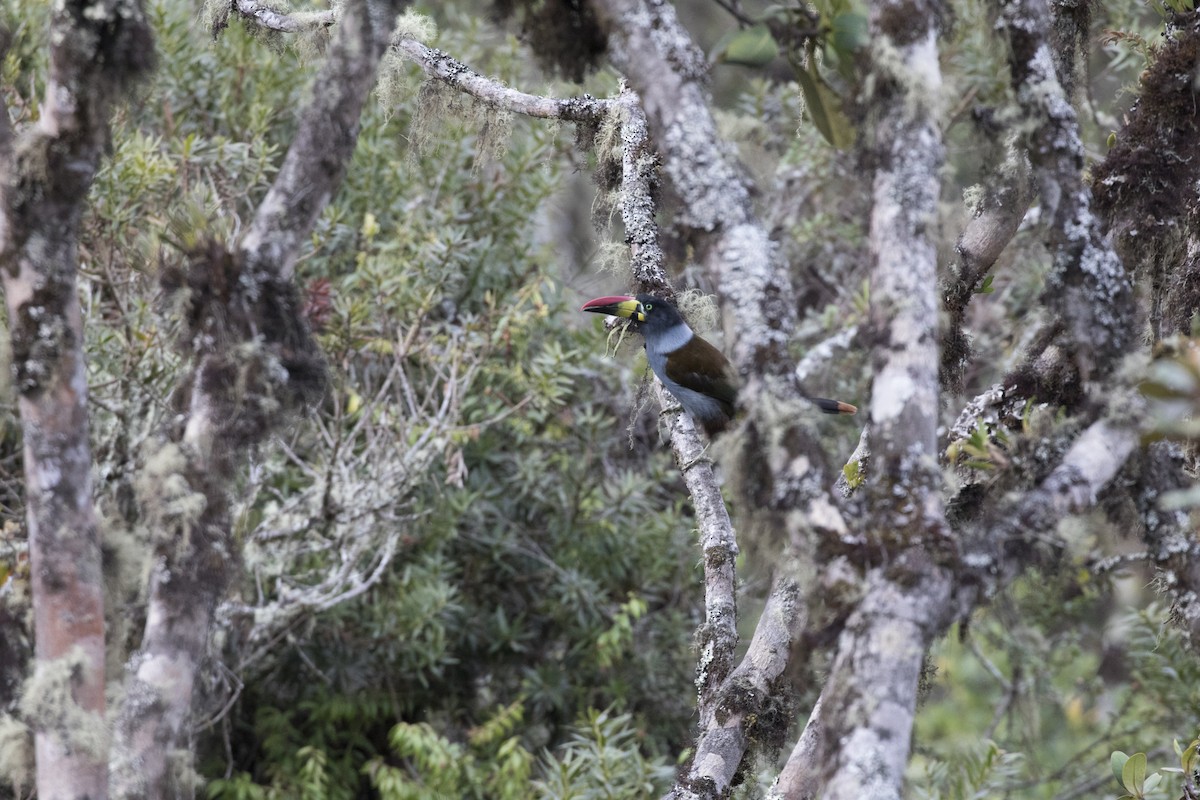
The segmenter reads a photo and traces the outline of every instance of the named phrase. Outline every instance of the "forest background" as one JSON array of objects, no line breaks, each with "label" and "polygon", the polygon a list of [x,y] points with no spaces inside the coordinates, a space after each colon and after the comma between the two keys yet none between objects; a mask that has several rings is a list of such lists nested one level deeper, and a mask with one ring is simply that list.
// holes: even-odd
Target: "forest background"
[{"label": "forest background", "polygon": [[[676,165],[649,105],[650,145],[630,153],[637,92],[669,75],[635,73],[593,30],[627,37],[609,4],[418,4],[402,30],[467,65],[490,87],[613,102],[600,113],[528,118],[510,100],[480,99],[435,74],[428,54],[389,43],[351,145],[314,140],[347,163],[264,285],[283,287],[269,303],[245,288],[250,246],[294,148],[331,85],[319,73],[341,18],[249,2],[198,6],[152,0],[143,11],[157,57],[97,92],[109,117],[75,228],[79,346],[84,358],[88,494],[102,574],[101,713],[78,698],[96,659],[67,646],[53,659],[34,649],[38,594],[28,539],[30,457],[23,405],[43,384],[29,364],[58,357],[9,324],[0,412],[2,770],[10,797],[104,796],[48,792],[49,753],[116,796],[201,796],[209,798],[811,796],[787,766],[806,766],[834,796],[976,797],[1191,796],[1200,700],[1196,647],[1200,549],[1188,520],[1200,365],[1187,314],[1158,296],[1186,278],[1120,254],[1137,281],[1138,330],[1108,350],[1034,349],[1079,334],[1077,319],[1054,304],[1062,258],[1042,163],[1020,149],[1038,136],[1022,89],[1012,3],[915,4],[906,11],[935,34],[940,84],[896,80],[901,120],[929,118],[945,146],[922,235],[942,328],[961,335],[930,339],[934,382],[921,419],[937,432],[910,497],[944,496],[951,530],[1001,516],[1029,537],[971,602],[942,600],[962,613],[930,625],[917,655],[899,769],[864,778],[848,740],[792,750],[823,690],[833,691],[875,573],[915,545],[813,522],[826,493],[844,515],[893,515],[873,532],[908,529],[871,485],[906,488],[907,473],[887,469],[887,426],[874,468],[864,430],[888,364],[877,348],[889,290],[874,237],[885,141],[908,147],[904,123],[889,128],[881,71],[906,52],[871,8],[842,0],[792,7],[689,0],[676,8],[703,61],[686,80],[710,83],[713,130],[732,164],[789,286],[783,359],[806,386],[861,405],[858,417],[829,419],[788,406],[794,420],[772,427],[757,389],[747,393],[760,442],[712,445],[739,542],[725,551],[737,573],[736,664],[787,574],[806,616],[790,620],[782,663],[745,703],[706,710],[705,650],[715,641],[708,511],[694,511],[696,463],[678,455],[691,427],[668,407],[661,418],[638,346],[614,345],[582,300],[657,285],[637,264],[655,240],[692,324],[730,352],[749,380],[771,373],[744,353],[746,306],[709,265],[682,174],[703,174],[714,158]],[[1053,40],[1086,170],[1139,134],[1125,130],[1146,79],[1186,40],[1184,95],[1200,84],[1195,13],[1183,4],[1055,2],[1055,34],[1070,20],[1077,38]],[[32,167],[18,137],[49,117],[55,8],[33,0],[3,0],[0,24],[8,33],[1,85],[14,138],[4,136],[9,316],[21,301],[14,257],[20,192],[58,162]],[[1125,415],[1130,431],[1101,457],[1113,470],[1061,510],[1039,494],[1096,421]],[[804,430],[803,458],[822,464],[798,522],[746,461],[760,451],[779,485],[789,425]],[[172,613],[205,609],[192,652],[153,650],[157,602]],[[960,233],[1000,207],[1011,217],[991,263],[974,265]],[[700,781],[706,734],[732,718],[743,740],[729,769]],[[1180,186],[1160,185],[1157,212],[1185,230],[1198,198],[1182,166]],[[182,702],[137,694],[171,658],[190,662]],[[661,231],[641,239],[631,180],[647,172]],[[160,767],[148,788],[135,773],[152,723]],[[1157,517],[1176,521],[1169,542],[1144,532]],[[1175,471],[1158,485],[1144,478],[1158,459]],[[200,593],[162,599],[169,582]],[[974,516],[989,493],[1008,504]],[[1194,137],[1195,109],[1174,123]],[[127,16],[132,3],[96,5]],[[1187,246],[1168,253],[1181,271]]]}]

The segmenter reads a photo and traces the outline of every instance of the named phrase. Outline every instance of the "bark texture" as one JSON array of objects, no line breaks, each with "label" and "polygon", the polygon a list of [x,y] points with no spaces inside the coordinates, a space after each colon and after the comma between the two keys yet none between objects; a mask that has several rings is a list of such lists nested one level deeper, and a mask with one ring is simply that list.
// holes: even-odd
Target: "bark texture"
[{"label": "bark texture", "polygon": [[981,286],[1003,251],[1016,233],[1033,199],[1028,166],[1023,152],[1010,152],[987,186],[983,187],[984,195],[955,243],[956,258],[949,266],[951,277],[946,281],[943,291],[943,307],[948,317],[942,337],[941,352],[941,383],[943,390],[953,393],[962,391],[964,370],[971,356],[970,340],[963,328],[970,301]]},{"label": "bark texture", "polygon": [[889,554],[884,565],[868,570],[864,598],[845,625],[823,698],[821,712],[827,749],[822,766],[823,798],[900,798],[920,676],[927,648],[949,621],[954,545],[950,540],[942,506],[937,433],[939,398],[935,225],[943,151],[936,104],[941,83],[936,42],[941,9],[937,3],[880,2],[872,7],[870,18],[872,51],[869,85],[875,87],[869,101],[876,117],[868,134],[867,157],[875,166],[869,242],[872,259],[870,325],[874,379],[868,417],[873,466],[866,483],[865,537]]},{"label": "bark texture", "polygon": [[[733,526],[705,446],[691,420],[655,378],[656,390],[661,407],[670,410],[671,445],[689,491],[697,521],[705,575],[705,621],[696,638],[701,652],[696,677],[701,725],[712,722],[715,712],[713,701],[718,688],[732,669],[738,637],[737,630],[735,561],[738,551]],[[645,116],[634,93],[626,89],[619,100],[622,112],[622,216],[631,250],[631,269],[638,291],[674,297],[663,266],[663,252],[659,244],[652,191],[657,178],[657,159],[649,143]]]},{"label": "bark texture", "polygon": [[[1045,242],[1053,257],[1053,267],[1047,279],[1043,301],[1055,317],[1064,321],[1064,342],[1073,366],[1084,383],[1108,375],[1134,340],[1134,315],[1132,287],[1124,267],[1092,211],[1091,190],[1083,183],[1084,154],[1075,111],[1061,83],[1049,37],[1052,18],[1045,0],[1005,0],[1000,3],[1002,28],[1010,42],[1010,67],[1016,96],[1029,126],[1026,143],[1047,223]],[[1061,58],[1059,66],[1066,69],[1074,60]],[[1073,71],[1063,72],[1072,81]]]},{"label": "bark texture", "polygon": [[1119,251],[1131,269],[1138,271],[1150,287],[1149,323],[1154,341],[1175,333],[1190,333],[1192,316],[1200,306],[1200,273],[1195,256],[1200,218],[1200,200],[1195,189],[1200,176],[1200,94],[1192,77],[1200,52],[1200,13],[1174,14],[1153,61],[1142,75],[1138,100],[1104,160],[1094,167],[1092,185],[1098,214],[1109,226]]},{"label": "bark texture", "polygon": [[106,797],[108,737],[105,721],[104,618],[100,536],[93,506],[83,331],[76,290],[79,227],[85,200],[108,142],[108,119],[113,106],[154,63],[153,40],[139,2],[62,2],[53,9],[50,36],[50,72],[40,118],[34,127],[2,142],[3,193],[0,252],[24,442],[24,462],[35,637],[35,675],[26,688],[21,710],[35,732],[38,796],[47,800]]}]

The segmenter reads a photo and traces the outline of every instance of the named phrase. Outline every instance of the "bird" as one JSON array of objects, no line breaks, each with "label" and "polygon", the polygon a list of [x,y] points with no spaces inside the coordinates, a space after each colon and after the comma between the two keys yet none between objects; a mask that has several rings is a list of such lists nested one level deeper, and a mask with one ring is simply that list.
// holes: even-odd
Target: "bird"
[{"label": "bird", "polygon": [[[723,353],[709,342],[695,333],[668,299],[648,294],[604,296],[586,302],[580,310],[630,319],[634,329],[643,336],[649,365],[667,390],[702,428],[710,438],[726,429],[735,415],[739,382],[736,371]],[[848,403],[824,398],[808,397],[822,412],[833,414],[855,414],[858,408]]]}]

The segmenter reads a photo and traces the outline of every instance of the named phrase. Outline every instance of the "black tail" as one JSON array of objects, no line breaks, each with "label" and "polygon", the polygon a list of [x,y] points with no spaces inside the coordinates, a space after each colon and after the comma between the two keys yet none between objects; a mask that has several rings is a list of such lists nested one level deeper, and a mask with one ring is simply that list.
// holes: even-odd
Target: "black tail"
[{"label": "black tail", "polygon": [[857,407],[851,404],[831,399],[811,397],[807,399],[819,408],[823,412],[829,414],[855,414],[857,411]]}]

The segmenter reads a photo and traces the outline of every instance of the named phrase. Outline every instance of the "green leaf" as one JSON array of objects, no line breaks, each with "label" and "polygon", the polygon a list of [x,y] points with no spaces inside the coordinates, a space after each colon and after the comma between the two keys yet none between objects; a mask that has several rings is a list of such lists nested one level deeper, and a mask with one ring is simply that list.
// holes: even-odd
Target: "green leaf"
[{"label": "green leaf", "polygon": [[1110,766],[1115,779],[1121,783],[1123,770],[1130,757],[1125,753],[1121,751],[1113,751],[1110,757]]},{"label": "green leaf", "polygon": [[805,98],[807,108],[815,126],[828,143],[840,150],[844,150],[854,143],[855,132],[848,119],[842,111],[840,98],[819,74],[814,62],[810,60],[808,67],[795,69],[796,76]]},{"label": "green leaf", "polygon": [[1148,793],[1152,791],[1162,779],[1162,775],[1157,772],[1148,776],[1145,781],[1144,788],[1144,793]]},{"label": "green leaf", "polygon": [[1191,773],[1197,766],[1197,757],[1200,752],[1200,738],[1192,741],[1188,747],[1181,756],[1181,765],[1185,773]]},{"label": "green leaf", "polygon": [[852,12],[846,12],[836,15],[832,21],[831,47],[840,54],[853,54],[865,47],[868,40],[868,21],[865,15]]},{"label": "green leaf", "polygon": [[1140,752],[1129,757],[1121,770],[1121,781],[1126,790],[1137,797],[1142,797],[1147,766],[1147,756]]},{"label": "green leaf", "polygon": [[765,24],[758,24],[751,27],[739,30],[723,38],[718,47],[717,61],[752,67],[762,67],[774,60],[779,54],[778,45]]},{"label": "green leaf", "polygon": [[985,278],[981,286],[976,290],[975,294],[989,294],[995,291],[993,284],[994,275],[990,274],[985,277]]}]

